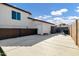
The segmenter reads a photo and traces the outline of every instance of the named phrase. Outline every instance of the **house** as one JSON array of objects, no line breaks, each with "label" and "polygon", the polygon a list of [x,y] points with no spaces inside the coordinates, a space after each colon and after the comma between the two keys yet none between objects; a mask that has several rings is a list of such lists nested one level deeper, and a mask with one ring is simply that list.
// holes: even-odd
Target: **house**
[{"label": "house", "polygon": [[50,23],[45,21],[32,18],[30,18],[28,19],[32,20],[33,24],[32,22],[32,28],[37,28],[38,30],[38,32],[37,33],[42,35],[45,34],[51,34],[52,29],[51,31],[51,29],[55,26],[53,23]]},{"label": "house", "polygon": [[4,3],[0,3],[0,38],[12,37],[21,36],[27,35],[40,34],[50,34],[52,30],[51,31],[51,26],[54,26],[54,24],[44,21],[31,18],[30,18],[32,14],[29,12],[24,10],[11,5]]},{"label": "house", "polygon": [[58,31],[63,32],[66,34],[69,34],[69,25],[64,23],[60,23],[58,26],[57,25]]},{"label": "house", "polygon": [[0,28],[27,28],[29,24],[29,21],[31,21],[27,18],[31,16],[31,13],[27,11],[21,9],[13,6],[5,3],[1,3],[0,6],[0,14],[1,12],[0,17]]},{"label": "house", "polygon": [[69,25],[64,23],[62,23],[58,25],[60,26],[58,27],[68,27]]}]

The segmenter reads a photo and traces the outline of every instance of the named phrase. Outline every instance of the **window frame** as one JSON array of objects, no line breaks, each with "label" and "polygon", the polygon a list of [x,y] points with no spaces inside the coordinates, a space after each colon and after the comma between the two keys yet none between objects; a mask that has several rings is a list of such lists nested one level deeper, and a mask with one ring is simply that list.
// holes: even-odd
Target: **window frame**
[{"label": "window frame", "polygon": [[17,20],[21,20],[21,14],[22,13],[18,12],[12,10],[11,14],[12,13],[11,17],[12,15],[12,19]]}]

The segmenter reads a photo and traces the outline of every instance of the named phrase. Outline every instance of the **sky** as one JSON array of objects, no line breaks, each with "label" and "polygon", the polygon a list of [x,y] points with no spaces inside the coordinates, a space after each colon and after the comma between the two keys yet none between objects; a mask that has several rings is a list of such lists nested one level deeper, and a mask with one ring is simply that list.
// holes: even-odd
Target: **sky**
[{"label": "sky", "polygon": [[35,18],[41,20],[47,21],[53,23],[58,24],[62,23],[71,24],[75,19],[79,19],[79,3],[8,3],[12,5],[20,8],[30,12],[32,13],[32,16],[30,17]]}]

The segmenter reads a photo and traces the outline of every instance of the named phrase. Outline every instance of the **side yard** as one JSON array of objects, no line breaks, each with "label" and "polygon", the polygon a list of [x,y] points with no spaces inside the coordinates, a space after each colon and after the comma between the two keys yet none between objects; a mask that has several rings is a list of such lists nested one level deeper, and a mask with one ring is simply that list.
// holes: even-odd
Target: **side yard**
[{"label": "side yard", "polygon": [[11,39],[3,40],[0,41],[0,44],[6,54],[6,55],[11,56],[49,56],[47,55],[52,56],[60,56],[64,55],[65,56],[69,55],[70,56],[75,55],[79,55],[79,49],[75,44],[73,40],[70,36],[66,35],[58,34],[54,34],[50,35],[46,35],[42,36],[43,35],[37,35],[27,36],[16,38]]}]

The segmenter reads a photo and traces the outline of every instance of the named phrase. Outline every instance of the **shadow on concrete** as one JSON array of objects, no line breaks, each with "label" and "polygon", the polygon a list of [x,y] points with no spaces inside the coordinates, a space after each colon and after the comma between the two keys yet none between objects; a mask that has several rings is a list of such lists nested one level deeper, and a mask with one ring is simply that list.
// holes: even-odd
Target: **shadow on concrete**
[{"label": "shadow on concrete", "polygon": [[2,48],[0,46],[0,56],[6,56],[6,55]]},{"label": "shadow on concrete", "polygon": [[43,41],[48,39],[49,38],[59,35],[60,34],[52,34],[50,35],[34,35],[21,37],[9,39],[4,40],[0,40],[0,46],[32,46]]}]

